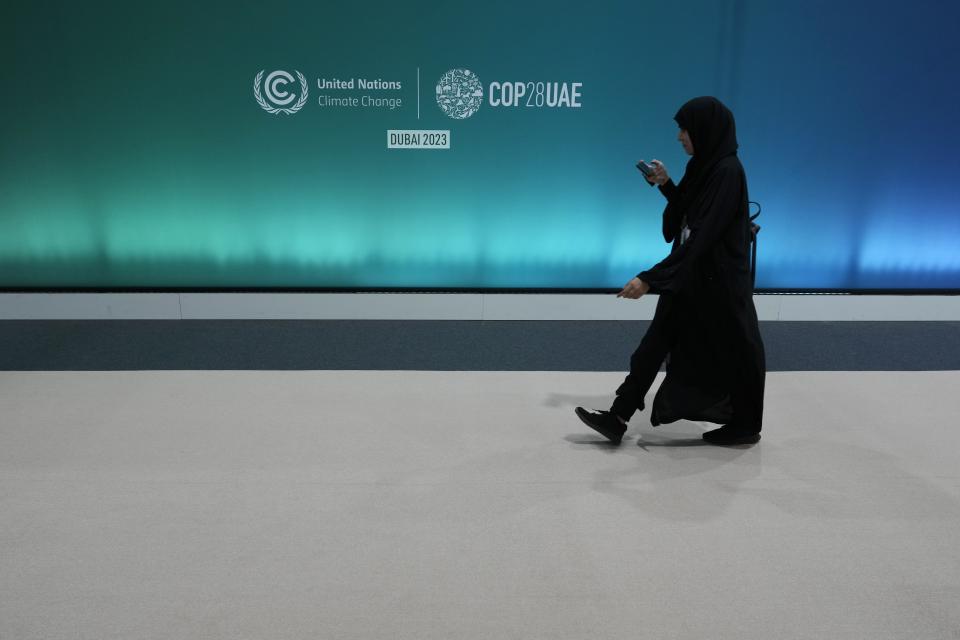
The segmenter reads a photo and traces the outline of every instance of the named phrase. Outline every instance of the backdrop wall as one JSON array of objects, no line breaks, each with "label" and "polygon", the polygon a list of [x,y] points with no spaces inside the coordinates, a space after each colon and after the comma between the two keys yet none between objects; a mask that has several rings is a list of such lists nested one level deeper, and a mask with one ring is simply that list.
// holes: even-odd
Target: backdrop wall
[{"label": "backdrop wall", "polygon": [[[938,2],[779,2],[736,0],[692,2],[476,2],[277,3],[169,0],[163,3],[93,2],[4,3],[0,11],[0,87],[0,287],[190,288],[303,287],[615,288],[668,253],[659,231],[663,199],[633,168],[638,158],[660,158],[678,179],[686,161],[672,116],[685,99],[715,94],[735,112],[751,198],[763,204],[757,287],[769,289],[960,288],[960,129],[957,125],[960,4]],[[393,137],[393,143],[450,148],[389,148],[389,130],[441,132]]]}]

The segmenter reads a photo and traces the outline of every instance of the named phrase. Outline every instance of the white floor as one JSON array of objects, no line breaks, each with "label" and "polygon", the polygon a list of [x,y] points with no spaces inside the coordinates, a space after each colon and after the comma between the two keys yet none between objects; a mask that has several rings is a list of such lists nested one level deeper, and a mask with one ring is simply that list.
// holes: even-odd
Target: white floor
[{"label": "white floor", "polygon": [[0,372],[0,639],[358,639],[817,638],[960,638],[960,372],[768,374],[764,439],[751,449],[701,446],[699,435],[708,425],[679,423],[654,429],[638,414],[621,448],[608,447],[573,416],[575,404],[606,408],[622,374],[534,372],[145,371],[141,372]]}]

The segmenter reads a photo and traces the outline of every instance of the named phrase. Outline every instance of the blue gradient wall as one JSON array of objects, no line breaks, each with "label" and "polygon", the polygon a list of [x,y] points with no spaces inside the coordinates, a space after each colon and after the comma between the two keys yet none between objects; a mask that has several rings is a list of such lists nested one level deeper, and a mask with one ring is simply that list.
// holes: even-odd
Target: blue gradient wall
[{"label": "blue gradient wall", "polygon": [[[686,161],[671,117],[685,99],[714,94],[734,109],[752,199],[763,203],[757,287],[772,289],[960,288],[960,128],[956,125],[959,7],[951,3],[790,3],[728,0],[685,3],[683,9],[659,2],[555,3],[291,3],[175,2],[150,7],[126,2],[6,4],[0,10],[4,63],[0,75],[0,287],[190,288],[303,287],[616,288],[669,251],[659,234],[662,199],[632,167],[638,158],[660,158],[678,178]],[[581,108],[495,108],[485,102],[469,119],[450,119],[437,105],[434,86],[447,69],[469,69],[482,81],[582,82]],[[318,78],[380,78],[402,82],[400,109],[329,109],[318,105]],[[257,104],[251,84],[261,69],[301,70],[310,82],[311,98],[295,115],[269,114]],[[451,149],[422,151],[386,149],[387,129],[450,129]]]}]

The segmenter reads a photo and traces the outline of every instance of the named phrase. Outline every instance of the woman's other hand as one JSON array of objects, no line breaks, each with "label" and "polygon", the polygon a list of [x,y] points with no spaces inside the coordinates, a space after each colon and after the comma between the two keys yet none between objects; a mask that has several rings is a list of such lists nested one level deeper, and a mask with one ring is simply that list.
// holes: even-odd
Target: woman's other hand
[{"label": "woman's other hand", "polygon": [[632,299],[638,299],[643,295],[649,292],[650,286],[638,277],[635,277],[625,285],[622,291],[616,295],[620,297]]}]

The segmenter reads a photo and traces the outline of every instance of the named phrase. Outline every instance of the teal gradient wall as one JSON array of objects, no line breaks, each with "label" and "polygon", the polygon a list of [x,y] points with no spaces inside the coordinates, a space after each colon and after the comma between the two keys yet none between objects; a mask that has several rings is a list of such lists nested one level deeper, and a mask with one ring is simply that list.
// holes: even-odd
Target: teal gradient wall
[{"label": "teal gradient wall", "polygon": [[[956,123],[959,7],[952,3],[846,2],[789,3],[743,0],[664,2],[272,3],[173,0],[161,3],[95,2],[5,3],[0,10],[0,87],[0,288],[616,288],[667,254],[659,230],[663,199],[643,182],[633,165],[640,158],[660,158],[678,178],[686,161],[671,116],[691,96],[714,94],[734,109],[752,199],[763,203],[757,287],[771,289],[960,288],[960,132]],[[436,105],[435,84],[448,69],[469,69],[482,81],[582,82],[581,108],[481,108],[466,120],[451,119]],[[319,103],[318,78],[375,78],[402,82],[402,90],[374,93],[403,99],[402,109],[332,109]],[[299,69],[310,82],[310,98],[299,113],[272,115],[257,105],[252,88],[257,72]],[[451,130],[450,150],[387,150],[387,129]]]}]

